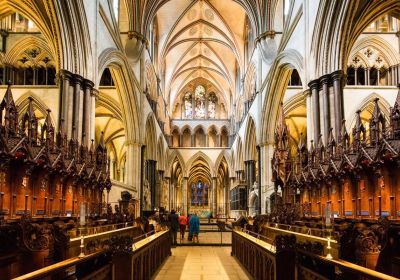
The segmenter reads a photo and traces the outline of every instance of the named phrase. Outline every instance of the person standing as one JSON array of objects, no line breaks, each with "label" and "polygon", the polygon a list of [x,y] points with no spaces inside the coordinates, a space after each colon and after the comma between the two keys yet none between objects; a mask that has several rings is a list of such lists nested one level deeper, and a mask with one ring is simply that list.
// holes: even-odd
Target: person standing
[{"label": "person standing", "polygon": [[193,241],[194,243],[197,239],[197,243],[199,243],[198,234],[199,236],[200,226],[200,222],[198,217],[196,213],[192,215],[189,222],[189,229],[190,233],[193,237]]},{"label": "person standing", "polygon": [[184,238],[185,233],[187,224],[187,217],[182,214],[182,215],[179,216],[179,221],[180,233],[180,237],[181,243]]},{"label": "person standing", "polygon": [[179,227],[179,218],[175,211],[176,210],[172,210],[170,215],[169,216],[170,228],[172,240],[172,245],[175,246],[177,245],[177,234]]}]

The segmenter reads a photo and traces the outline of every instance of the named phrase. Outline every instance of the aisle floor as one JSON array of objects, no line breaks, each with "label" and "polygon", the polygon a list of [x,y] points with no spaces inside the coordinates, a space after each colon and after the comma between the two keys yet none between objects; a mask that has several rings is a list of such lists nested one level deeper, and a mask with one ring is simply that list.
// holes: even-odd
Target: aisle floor
[{"label": "aisle floor", "polygon": [[172,256],[170,256],[155,275],[154,280],[205,280],[243,280],[252,279],[251,277],[235,258],[230,255],[231,251],[231,247],[218,247],[202,246],[196,247],[184,246],[178,247],[172,249]]}]

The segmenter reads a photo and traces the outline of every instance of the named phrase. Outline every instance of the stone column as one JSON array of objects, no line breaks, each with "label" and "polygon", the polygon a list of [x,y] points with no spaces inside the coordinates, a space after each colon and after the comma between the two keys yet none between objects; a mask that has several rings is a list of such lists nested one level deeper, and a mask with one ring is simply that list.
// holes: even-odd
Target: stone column
[{"label": "stone column", "polygon": [[355,68],[354,71],[354,80],[355,78],[354,82],[355,81],[354,83],[357,87],[358,83],[358,68]]},{"label": "stone column", "polygon": [[[83,108],[84,112],[83,113],[83,123],[82,136],[84,135],[85,135],[85,142],[84,144],[88,147],[90,146],[91,136],[91,123],[92,113],[91,115],[92,107],[92,92],[94,84],[94,83],[88,80],[84,80],[84,91]],[[82,137],[82,141],[83,141],[83,137]]]},{"label": "stone column", "polygon": [[[329,75],[325,75],[320,78],[320,82],[322,85],[322,96],[323,98],[322,102],[322,106],[323,110],[322,109],[323,119],[323,129],[322,133],[324,137],[324,142],[327,143],[328,141],[329,133],[330,127],[331,129],[330,118],[331,114],[330,112],[329,91],[329,87],[328,89],[330,76]],[[318,138],[317,140],[314,141],[318,141]]]},{"label": "stone column", "polygon": [[149,186],[151,194],[151,209],[153,210],[156,206],[157,187],[156,186],[156,165],[157,161],[153,160],[147,160],[146,163],[147,168],[146,172],[147,172],[146,176],[149,183]]},{"label": "stone column", "polygon": [[68,71],[64,70],[60,70],[59,72],[60,94],[60,98],[59,105],[60,111],[59,122],[58,126],[60,127],[62,119],[64,122],[63,121],[64,128],[68,138],[70,137],[70,133],[68,136],[68,129],[69,125],[72,121],[73,120],[69,117],[73,115],[68,112],[72,111],[73,105],[70,101],[70,84],[72,77],[71,73]]},{"label": "stone column", "polygon": [[90,103],[91,107],[90,116],[90,132],[87,136],[90,140],[95,139],[95,117],[96,101],[99,95],[99,91],[93,87],[90,98],[91,102]]},{"label": "stone column", "polygon": [[365,74],[366,78],[366,85],[368,85],[369,87],[370,83],[370,68],[366,68],[366,76]]},{"label": "stone column", "polygon": [[217,178],[216,177],[212,177],[212,209],[213,217],[216,217],[217,215],[217,181],[216,183]]},{"label": "stone column", "polygon": [[[311,91],[312,90],[308,89],[305,91],[306,99],[306,113],[307,119],[306,117],[307,131],[307,137],[311,139],[313,139],[314,135],[313,136],[314,130],[314,125],[315,123],[313,119],[314,118],[313,114],[312,105],[312,98]],[[307,141],[307,147],[310,148],[310,141]]]},{"label": "stone column", "polygon": [[344,118],[343,97],[343,79],[344,75],[342,70],[339,70],[332,73],[333,86],[334,90],[334,113],[335,111],[334,125],[335,137],[338,137],[340,133],[341,127],[341,123]]},{"label": "stone column", "polygon": [[182,184],[182,194],[183,214],[186,215],[188,214],[188,179],[187,177],[183,177]]},{"label": "stone column", "polygon": [[313,125],[314,129],[313,134],[310,140],[312,140],[317,141],[320,133],[320,124],[319,103],[319,98],[318,87],[319,81],[317,80],[313,80],[307,85],[310,87],[311,93],[312,102],[311,105],[311,109],[313,113]]},{"label": "stone column", "polygon": [[261,157],[261,149],[259,145],[256,146],[258,158],[258,176],[257,180],[258,184],[258,208],[256,209],[256,213],[259,214],[261,214],[261,183],[260,185],[261,179],[261,168],[262,164]]},{"label": "stone column", "polygon": [[72,127],[75,128],[75,135],[73,135],[74,138],[78,140],[79,144],[81,142],[82,130],[83,109],[83,100],[81,92],[82,85],[83,83],[83,79],[82,77],[78,75],[74,75],[74,79],[73,98],[73,120]]}]

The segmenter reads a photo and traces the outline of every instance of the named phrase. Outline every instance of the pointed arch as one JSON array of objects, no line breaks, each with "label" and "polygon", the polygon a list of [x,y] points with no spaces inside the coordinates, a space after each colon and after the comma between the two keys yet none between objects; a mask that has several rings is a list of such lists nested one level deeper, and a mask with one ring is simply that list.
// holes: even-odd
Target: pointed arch
[{"label": "pointed arch", "polygon": [[98,88],[100,81],[101,75],[106,68],[109,68],[115,82],[121,105],[124,125],[126,129],[127,140],[137,142],[139,142],[140,137],[139,132],[140,132],[139,119],[138,93],[140,92],[140,88],[136,78],[133,73],[131,68],[128,63],[125,56],[122,52],[112,48],[105,49],[99,57],[98,64],[98,70],[97,81],[95,81],[95,87]]},{"label": "pointed arch", "polygon": [[173,167],[173,163],[176,159],[178,161],[185,175],[185,171],[186,167],[185,162],[182,156],[178,150],[172,150],[168,157],[168,169],[167,167],[165,171],[165,175],[166,177],[170,177],[172,176],[171,172]]},{"label": "pointed arch", "polygon": [[157,135],[156,130],[155,119],[153,113],[150,113],[147,118],[145,126],[145,138],[144,142],[146,146],[146,152],[147,158],[145,159],[157,160]]},{"label": "pointed arch", "polygon": [[157,169],[165,171],[165,167],[166,153],[164,147],[164,140],[162,135],[161,134],[158,138],[157,149]]},{"label": "pointed arch", "polygon": [[190,170],[193,166],[193,163],[198,160],[202,160],[207,163],[209,170],[210,168],[211,177],[215,177],[215,167],[212,161],[211,160],[204,152],[200,151],[195,154],[188,160],[186,166],[188,167],[185,169],[185,173],[188,178],[190,174],[189,175]]},{"label": "pointed arch", "polygon": [[351,129],[355,126],[357,116],[356,115],[357,110],[366,111],[372,115],[374,107],[374,100],[375,98],[379,98],[378,104],[381,110],[384,115],[387,122],[389,124],[390,110],[391,107],[389,103],[385,98],[380,95],[376,93],[372,93],[365,98],[356,106],[348,116],[351,121],[347,122],[346,123],[347,129],[350,133]]},{"label": "pointed arch", "polygon": [[291,49],[292,50],[287,50],[279,54],[272,67],[269,74],[271,78],[265,80],[265,90],[267,93],[263,106],[263,113],[261,124],[262,129],[261,132],[261,143],[266,143],[264,142],[272,143],[274,139],[274,134],[280,103],[282,102],[292,69],[296,69],[299,74],[303,85],[305,85],[305,75],[303,65],[303,57],[298,51]]},{"label": "pointed arch", "polygon": [[233,177],[235,176],[233,171],[232,164],[232,158],[229,154],[228,150],[225,150],[221,151],[217,158],[215,162],[215,166],[218,168],[223,160],[225,160],[227,164],[228,169],[229,177]]},{"label": "pointed arch", "polygon": [[[18,108],[18,112],[23,112],[27,111],[29,104],[29,98],[32,98],[32,100],[34,108],[38,110],[44,116],[48,115],[48,111],[50,111],[51,122],[54,127],[55,127],[54,119],[55,121],[55,119],[51,111],[47,106],[42,100],[40,100],[42,99],[32,92],[28,91],[19,97],[15,102],[15,104]],[[21,113],[18,115],[22,118],[23,114]]]},{"label": "pointed arch", "polygon": [[244,157],[245,161],[250,160],[256,160],[256,144],[257,146],[256,139],[256,128],[255,123],[252,117],[250,116],[249,115],[247,122],[245,133],[245,144]]}]

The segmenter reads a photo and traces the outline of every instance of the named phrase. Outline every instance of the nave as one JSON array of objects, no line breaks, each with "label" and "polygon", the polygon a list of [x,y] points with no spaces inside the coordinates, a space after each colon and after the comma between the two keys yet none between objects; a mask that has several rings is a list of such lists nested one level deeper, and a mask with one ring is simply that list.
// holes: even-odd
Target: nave
[{"label": "nave", "polygon": [[237,259],[231,256],[231,247],[191,246],[179,246],[172,249],[172,255],[168,258],[155,275],[154,280],[235,280],[242,280],[253,279],[237,260]]}]

